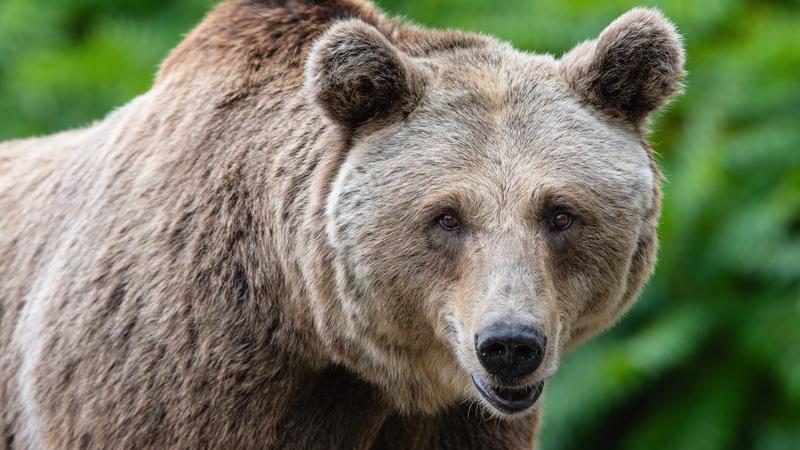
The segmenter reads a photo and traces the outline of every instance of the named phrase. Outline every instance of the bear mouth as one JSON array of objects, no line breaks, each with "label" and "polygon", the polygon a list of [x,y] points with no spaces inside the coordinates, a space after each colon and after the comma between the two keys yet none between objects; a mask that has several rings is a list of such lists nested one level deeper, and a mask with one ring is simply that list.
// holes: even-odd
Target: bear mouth
[{"label": "bear mouth", "polygon": [[535,404],[543,391],[544,385],[544,380],[526,387],[494,387],[488,384],[476,375],[472,375],[472,380],[474,384],[481,396],[497,409],[507,414],[515,414],[527,410]]}]

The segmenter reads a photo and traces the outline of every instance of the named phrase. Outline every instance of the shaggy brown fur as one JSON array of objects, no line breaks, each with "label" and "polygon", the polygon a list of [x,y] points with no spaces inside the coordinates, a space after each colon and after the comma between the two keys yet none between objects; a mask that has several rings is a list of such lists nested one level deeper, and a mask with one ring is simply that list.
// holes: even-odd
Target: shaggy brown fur
[{"label": "shaggy brown fur", "polygon": [[[368,3],[352,0],[225,1],[165,60],[152,90],[88,128],[0,145],[0,448],[524,448],[532,446],[538,410],[510,417],[480,402],[469,375],[483,376],[470,343],[485,318],[514,313],[535,322],[548,336],[548,357],[534,378],[553,376],[560,352],[611,324],[636,296],[654,264],[658,194],[655,170],[636,130],[674,92],[682,74],[682,54],[674,30],[655,12],[638,10],[592,43],[560,62],[548,57],[523,54],[491,38],[417,28],[385,17]],[[567,236],[551,236],[537,225],[556,207],[571,209],[579,219]],[[464,234],[452,235],[431,225],[433,218],[451,209],[464,215]]]},{"label": "shaggy brown fur", "polygon": [[681,90],[681,80],[684,75],[684,57],[679,36],[672,25],[648,10],[638,9],[622,17],[610,25],[597,39],[583,43],[564,56],[563,70],[569,86],[580,98],[609,115],[638,126],[643,125],[652,112],[662,107],[670,97]]}]

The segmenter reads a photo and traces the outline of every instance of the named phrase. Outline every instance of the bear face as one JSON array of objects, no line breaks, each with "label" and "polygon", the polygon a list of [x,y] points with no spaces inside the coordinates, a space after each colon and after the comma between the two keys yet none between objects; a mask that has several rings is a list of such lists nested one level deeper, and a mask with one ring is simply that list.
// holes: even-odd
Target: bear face
[{"label": "bear face", "polygon": [[[530,413],[564,351],[612,324],[635,298],[654,265],[659,204],[658,174],[642,136],[649,117],[680,89],[684,56],[676,30],[656,11],[637,8],[614,22],[595,40],[581,44],[561,59],[524,53],[494,40],[472,49],[416,55],[413,48],[402,49],[369,24],[354,19],[336,24],[314,46],[306,67],[306,85],[312,99],[351,142],[325,199],[325,232],[331,256],[339,329],[321,332],[339,334],[328,341],[344,342],[332,350],[339,362],[383,388],[386,397],[402,410],[432,412],[463,398],[479,400],[490,412],[506,417]],[[325,309],[317,323],[329,322],[333,310]]]}]

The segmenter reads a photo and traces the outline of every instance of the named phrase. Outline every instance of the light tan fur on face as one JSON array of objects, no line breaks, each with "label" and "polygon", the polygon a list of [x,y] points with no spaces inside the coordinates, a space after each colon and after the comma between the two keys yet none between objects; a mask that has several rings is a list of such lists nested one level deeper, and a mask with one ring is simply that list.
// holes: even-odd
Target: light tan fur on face
[{"label": "light tan fur on face", "polygon": [[[552,377],[562,352],[611,325],[633,301],[654,266],[659,199],[658,174],[642,136],[648,117],[679,89],[683,57],[675,29],[656,11],[636,10],[620,18],[595,41],[560,58],[524,53],[488,37],[423,29],[386,17],[362,1],[228,0],[216,8],[164,62],[153,89],[86,129],[0,145],[0,418],[0,448],[313,448],[528,448],[533,440],[537,416],[507,417],[479,398],[470,376],[489,377],[477,360],[473,338],[489,323],[510,316],[537,326],[547,338],[546,359],[525,383]],[[555,206],[573,211],[578,222],[563,235],[553,236],[544,225]],[[458,211],[465,227],[457,236],[440,229],[435,219],[445,211]]]},{"label": "light tan fur on face", "polygon": [[[559,62],[547,57],[522,55],[504,47],[500,50],[420,60],[437,75],[429,81],[429,92],[402,126],[390,126],[357,142],[344,163],[328,199],[327,234],[342,258],[338,275],[341,298],[363,298],[356,309],[363,316],[353,319],[362,339],[370,339],[371,330],[396,330],[393,336],[376,336],[375,340],[404,340],[412,331],[420,336],[412,342],[427,348],[453,347],[455,359],[465,371],[481,373],[471,337],[492,321],[513,316],[540,326],[548,334],[548,357],[534,378],[546,379],[555,372],[561,352],[611,324],[629,304],[651,266],[632,265],[635,253],[650,251],[657,176],[639,136],[603,120],[599,114],[582,106],[558,81]],[[433,217],[420,217],[444,197],[462,208],[471,228],[455,255],[427,250],[424,238]],[[586,221],[570,233],[569,243],[557,248],[540,228],[547,202],[562,201]],[[409,382],[429,361],[397,357],[419,365],[387,364],[388,369],[363,368],[377,378],[389,377],[394,385]],[[396,329],[401,311],[386,314],[394,308],[407,308],[420,302],[428,306],[421,312],[418,305],[405,314],[426,316],[428,325],[403,321],[422,329]],[[429,399],[448,392],[425,381],[408,388],[430,390]],[[382,347],[387,354],[418,353],[418,348]],[[452,401],[465,390],[456,387],[448,391]],[[373,343],[370,355],[379,353],[380,343]],[[402,166],[404,177],[390,176]],[[362,224],[365,212],[373,219]],[[419,297],[409,305],[401,300]]]}]

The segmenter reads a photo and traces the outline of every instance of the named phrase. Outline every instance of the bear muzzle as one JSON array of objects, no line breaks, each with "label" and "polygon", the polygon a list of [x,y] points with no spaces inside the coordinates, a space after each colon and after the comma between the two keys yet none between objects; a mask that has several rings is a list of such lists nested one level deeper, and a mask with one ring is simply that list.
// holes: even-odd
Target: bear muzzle
[{"label": "bear muzzle", "polygon": [[545,356],[547,339],[535,326],[524,324],[501,321],[489,325],[475,336],[475,349],[482,366],[495,382],[488,382],[476,374],[471,375],[473,382],[478,391],[490,404],[503,412],[511,414],[527,410],[536,403],[544,388],[544,381],[519,386],[541,366]]}]

